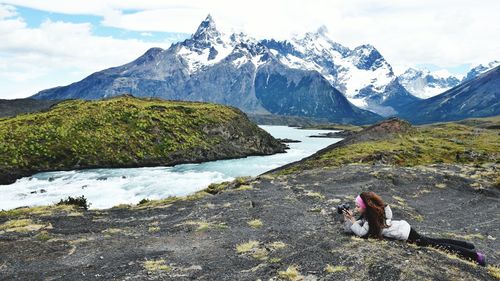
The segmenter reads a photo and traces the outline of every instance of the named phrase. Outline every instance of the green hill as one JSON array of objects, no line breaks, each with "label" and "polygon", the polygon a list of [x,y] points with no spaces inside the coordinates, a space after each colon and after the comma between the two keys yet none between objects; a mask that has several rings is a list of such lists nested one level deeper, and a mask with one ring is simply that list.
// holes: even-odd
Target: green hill
[{"label": "green hill", "polygon": [[189,102],[176,102],[151,99],[139,99],[129,96],[122,96],[117,98],[97,101],[70,100],[59,103],[47,112],[21,115],[13,118],[0,119],[0,183],[11,182],[21,176],[25,176],[39,171],[75,169],[101,167],[129,167],[179,164],[256,155],[271,154],[284,151],[284,146],[270,135],[249,121],[247,117],[238,109],[216,104]]},{"label": "green hill", "polygon": [[319,151],[315,154],[303,160],[278,168],[275,172],[286,174],[321,167],[335,167],[352,164],[363,164],[367,165],[380,164],[385,164],[410,167],[411,166],[437,164],[443,163],[452,164],[471,164],[480,165],[488,163],[498,163],[500,156],[500,140],[498,128],[500,127],[500,117],[493,117],[489,118],[467,119],[458,122],[440,123],[413,127],[408,123],[399,119],[390,119],[374,125],[363,130],[352,136]]}]

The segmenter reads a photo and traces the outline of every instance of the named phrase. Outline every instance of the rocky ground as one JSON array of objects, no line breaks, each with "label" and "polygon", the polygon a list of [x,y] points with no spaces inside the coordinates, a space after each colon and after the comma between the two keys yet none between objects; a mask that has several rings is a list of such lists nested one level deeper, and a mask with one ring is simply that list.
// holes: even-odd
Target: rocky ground
[{"label": "rocky ground", "polygon": [[[500,276],[500,190],[498,186],[498,163],[473,164],[437,164],[406,167],[392,165],[355,163],[329,167],[312,167],[291,173],[283,173],[281,169],[253,178],[239,179],[231,183],[212,185],[204,191],[188,197],[145,202],[136,206],[123,205],[111,209],[86,211],[68,206],[41,207],[0,212],[0,280],[265,280],[497,280]],[[489,266],[485,268],[446,252],[432,248],[423,248],[400,241],[361,239],[343,233],[341,219],[333,208],[341,203],[352,202],[357,194],[366,190],[376,191],[392,208],[395,219],[405,219],[421,234],[469,241],[486,254]]]},{"label": "rocky ground", "polygon": [[339,202],[352,202],[355,195],[364,190],[372,190],[380,194],[392,207],[395,219],[405,219],[421,233],[437,237],[452,237],[472,242],[487,255],[489,264],[499,265],[500,259],[500,215],[499,211],[500,193],[498,189],[482,188],[490,183],[463,177],[464,174],[479,175],[497,167],[478,168],[447,165],[412,168],[398,168],[387,166],[348,165],[344,167],[310,171],[286,176],[267,175],[234,183],[215,195],[203,193],[187,198],[152,202],[137,206],[122,206],[107,210],[78,211],[58,208],[27,214],[11,212],[1,218],[1,223],[30,220],[26,225],[19,224],[17,229],[4,228],[0,233],[0,278],[5,280],[219,280],[287,279],[297,274],[308,280],[413,280],[494,280],[494,267],[484,268],[441,251],[430,248],[421,248],[399,241],[380,241],[359,239],[343,234],[339,217],[332,210]]}]

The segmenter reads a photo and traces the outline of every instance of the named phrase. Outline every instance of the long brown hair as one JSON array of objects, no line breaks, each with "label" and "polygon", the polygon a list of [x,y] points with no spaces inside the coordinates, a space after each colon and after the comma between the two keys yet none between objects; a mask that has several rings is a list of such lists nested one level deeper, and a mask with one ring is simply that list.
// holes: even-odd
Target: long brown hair
[{"label": "long brown hair", "polygon": [[385,204],[379,195],[373,192],[363,192],[359,195],[363,200],[366,206],[366,209],[363,215],[368,222],[369,228],[368,236],[371,237],[382,239],[382,229],[387,227],[385,220]]}]

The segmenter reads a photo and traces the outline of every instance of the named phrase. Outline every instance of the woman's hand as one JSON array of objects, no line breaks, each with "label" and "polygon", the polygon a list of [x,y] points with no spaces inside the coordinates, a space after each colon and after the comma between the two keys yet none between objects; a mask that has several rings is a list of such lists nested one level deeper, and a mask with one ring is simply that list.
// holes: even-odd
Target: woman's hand
[{"label": "woman's hand", "polygon": [[353,223],[357,222],[356,221],[353,215],[353,212],[350,210],[345,210],[344,208],[343,212],[344,218],[345,220],[349,220]]}]

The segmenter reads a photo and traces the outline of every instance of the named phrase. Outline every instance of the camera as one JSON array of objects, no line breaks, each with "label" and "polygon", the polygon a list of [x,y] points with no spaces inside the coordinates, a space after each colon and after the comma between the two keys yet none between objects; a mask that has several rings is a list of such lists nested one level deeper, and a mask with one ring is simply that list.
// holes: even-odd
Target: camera
[{"label": "camera", "polygon": [[337,212],[338,214],[342,214],[344,210],[349,210],[351,208],[349,204],[348,203],[344,203],[337,206]]}]

